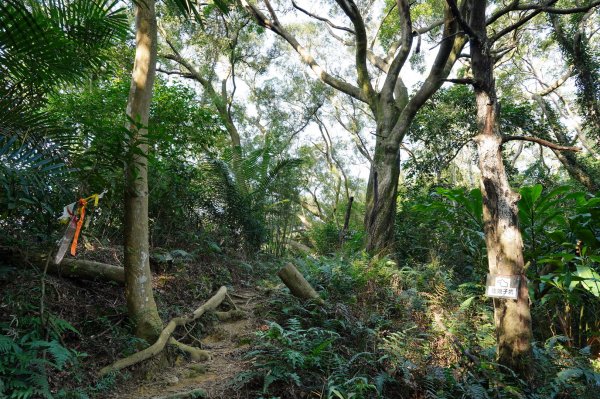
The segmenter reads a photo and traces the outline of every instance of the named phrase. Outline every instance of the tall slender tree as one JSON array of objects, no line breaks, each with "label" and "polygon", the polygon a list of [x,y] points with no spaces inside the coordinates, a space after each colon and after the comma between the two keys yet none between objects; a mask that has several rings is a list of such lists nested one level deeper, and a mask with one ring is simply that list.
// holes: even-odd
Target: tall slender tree
[{"label": "tall slender tree", "polygon": [[[512,3],[513,10],[526,10],[521,16],[501,30],[488,37],[486,25],[486,9],[488,4],[487,0],[468,0],[470,15],[466,16],[461,11],[454,0],[446,0],[461,27],[468,34],[471,54],[472,84],[475,92],[477,112],[476,118],[478,133],[474,140],[477,146],[481,176],[481,187],[483,199],[483,213],[484,229],[488,258],[489,274],[494,275],[503,275],[519,277],[521,281],[517,299],[494,299],[495,321],[499,362],[527,376],[531,371],[531,346],[532,330],[528,288],[525,276],[522,236],[518,224],[518,206],[519,195],[512,190],[509,184],[502,159],[502,143],[513,140],[526,140],[535,142],[557,150],[574,150],[574,148],[557,145],[542,139],[530,137],[504,136],[499,129],[499,114],[500,110],[494,75],[494,53],[492,47],[494,43],[508,33],[522,26],[541,12],[567,13],[580,11],[579,9],[569,10],[550,8],[556,1],[549,1],[542,5],[519,5],[519,1]],[[490,18],[496,18],[497,13]]]},{"label": "tall slender tree", "polygon": [[149,114],[156,69],[157,47],[157,27],[154,0],[136,0],[135,4],[136,50],[132,78],[127,106],[128,126],[128,160],[126,168],[124,246],[125,264],[126,296],[129,314],[134,323],[136,336],[152,342],[157,338],[162,328],[162,322],[158,313],[152,290],[152,282],[149,259],[148,204],[148,146],[147,139]]}]

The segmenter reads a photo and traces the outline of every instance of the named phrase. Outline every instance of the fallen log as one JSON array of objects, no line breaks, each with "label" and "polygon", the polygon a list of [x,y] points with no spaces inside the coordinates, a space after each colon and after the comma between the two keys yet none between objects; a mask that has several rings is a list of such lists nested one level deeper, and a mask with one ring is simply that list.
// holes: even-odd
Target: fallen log
[{"label": "fallen log", "polygon": [[293,264],[289,263],[286,266],[279,270],[277,274],[293,295],[301,299],[306,299],[313,300],[320,304],[324,304],[323,300]]},{"label": "fallen log", "polygon": [[302,255],[308,255],[313,254],[314,250],[302,243],[289,239],[288,244],[289,248],[301,254]]},{"label": "fallen log", "polygon": [[[112,281],[124,284],[124,269],[121,267],[94,261],[70,258],[63,259],[60,264],[53,263],[52,258],[48,264],[47,272],[55,275],[93,280],[108,281]],[[17,250],[3,248],[2,253],[7,255],[6,259],[15,264],[31,267],[32,265],[37,267],[42,271],[45,267],[47,259],[47,255],[37,254],[27,254]]]},{"label": "fallen log", "polygon": [[[215,310],[223,301],[226,298],[227,290],[226,286],[222,286],[215,295],[198,308],[189,316],[181,316],[173,318],[162,331],[155,343],[149,347],[125,358],[119,360],[110,365],[103,368],[99,371],[99,376],[101,377],[111,373],[136,364],[147,359],[158,355],[165,347],[168,343],[172,343],[181,349],[188,351],[189,346],[176,342],[170,342],[173,333],[177,327],[194,321],[203,315],[206,311]],[[206,354],[197,354],[204,358]],[[195,348],[191,347],[195,351],[202,351]]]},{"label": "fallen log", "polygon": [[73,277],[93,280],[110,281],[116,282],[124,284],[125,280],[124,272],[124,268],[121,267],[94,261],[74,259],[63,259],[60,264],[54,264],[50,261],[48,271],[54,274],[69,277]]}]

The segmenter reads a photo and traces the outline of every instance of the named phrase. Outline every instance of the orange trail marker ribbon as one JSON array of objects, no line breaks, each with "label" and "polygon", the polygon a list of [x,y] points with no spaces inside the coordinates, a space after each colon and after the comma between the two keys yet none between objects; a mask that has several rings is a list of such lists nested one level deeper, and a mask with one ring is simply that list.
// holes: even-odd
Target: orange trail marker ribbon
[{"label": "orange trail marker ribbon", "polygon": [[71,255],[74,256],[76,255],[76,251],[78,240],[85,215],[85,211],[87,204],[87,200],[83,198],[79,200],[79,217],[70,250]]},{"label": "orange trail marker ribbon", "polygon": [[83,224],[85,216],[85,212],[89,202],[93,200],[94,206],[97,207],[99,199],[103,197],[107,190],[105,190],[99,194],[94,194],[86,198],[82,198],[78,201],[64,207],[63,213],[59,219],[61,221],[67,222],[68,224],[66,231],[59,243],[59,248],[55,256],[54,261],[55,264],[60,264],[70,245],[70,252],[72,256],[76,256],[76,251],[78,240]]}]

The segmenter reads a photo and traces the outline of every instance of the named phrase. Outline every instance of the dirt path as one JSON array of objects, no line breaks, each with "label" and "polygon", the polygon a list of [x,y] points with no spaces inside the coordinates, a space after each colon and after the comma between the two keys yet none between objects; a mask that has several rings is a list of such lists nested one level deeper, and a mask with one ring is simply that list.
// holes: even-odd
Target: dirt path
[{"label": "dirt path", "polygon": [[254,309],[263,296],[253,289],[237,289],[229,292],[231,297],[239,309],[244,311],[249,315],[246,319],[218,323],[210,335],[201,338],[202,348],[211,352],[212,359],[206,362],[200,362],[182,361],[174,367],[156,372],[154,377],[148,381],[142,381],[127,383],[123,390],[113,394],[111,398],[128,399],[145,399],[188,398],[195,397],[191,394],[187,395],[177,396],[197,389],[205,390],[209,398],[237,398],[236,394],[231,388],[230,383],[236,375],[250,367],[250,362],[243,359],[243,355],[250,349],[250,343],[259,323],[254,314]]}]

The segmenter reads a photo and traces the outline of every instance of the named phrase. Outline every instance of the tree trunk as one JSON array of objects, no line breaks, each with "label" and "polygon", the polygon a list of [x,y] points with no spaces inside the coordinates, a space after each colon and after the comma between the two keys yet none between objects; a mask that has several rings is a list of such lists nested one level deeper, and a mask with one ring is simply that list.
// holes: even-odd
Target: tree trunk
[{"label": "tree trunk", "polygon": [[124,247],[125,289],[129,315],[135,326],[135,336],[154,343],[162,328],[162,322],[158,313],[152,290],[152,277],[149,262],[148,201],[148,159],[147,128],[156,66],[157,40],[157,29],[154,0],[135,0],[136,40],[136,53],[127,108],[127,112],[130,122],[127,127],[129,131],[129,155],[126,167]]},{"label": "tree trunk", "polygon": [[[499,362],[517,371],[527,372],[531,350],[530,341],[532,336],[528,289],[524,274],[523,242],[518,224],[518,204],[519,196],[511,190],[505,172],[501,152],[501,138],[497,134],[481,132],[476,138],[481,174],[481,187],[483,198],[483,210],[484,230],[488,257],[489,273],[495,275],[521,276],[521,282],[517,300],[505,299],[494,299],[495,320]],[[489,123],[495,123],[496,111],[488,111]],[[490,109],[494,107],[484,102],[481,107]]]},{"label": "tree trunk", "polygon": [[499,362],[524,375],[528,375],[530,369],[532,332],[528,288],[524,273],[523,243],[518,224],[518,206],[519,195],[512,191],[507,178],[502,157],[502,137],[498,129],[498,117],[499,110],[493,73],[494,62],[492,56],[491,45],[487,37],[485,12],[487,1],[474,1],[469,25],[474,32],[470,40],[472,65],[477,108],[478,135],[474,138],[477,145],[481,175],[481,187],[483,199],[483,213],[484,229],[490,275],[500,275],[521,276],[521,281],[517,299],[494,299],[495,321]]},{"label": "tree trunk", "polygon": [[392,252],[395,239],[395,223],[398,182],[400,171],[400,165],[399,150],[393,146],[387,144],[385,140],[377,136],[375,151],[367,189],[366,210],[364,222],[367,238],[366,247],[367,251]]},{"label": "tree trunk", "polygon": [[343,228],[341,230],[339,234],[339,241],[340,245],[343,245],[344,241],[345,241],[347,232],[348,232],[353,202],[355,197],[351,196],[348,199],[348,201],[345,215]]}]

